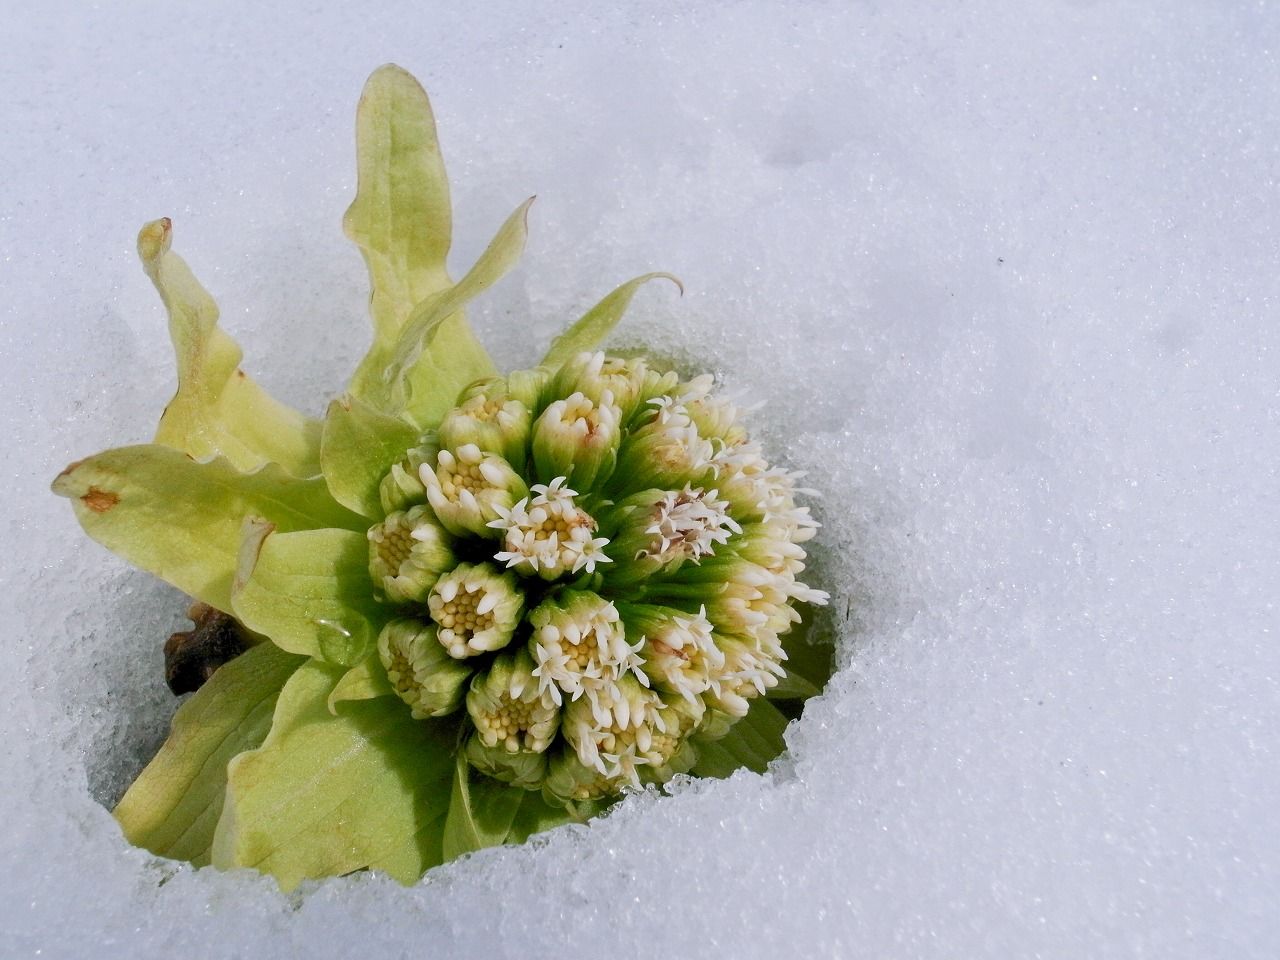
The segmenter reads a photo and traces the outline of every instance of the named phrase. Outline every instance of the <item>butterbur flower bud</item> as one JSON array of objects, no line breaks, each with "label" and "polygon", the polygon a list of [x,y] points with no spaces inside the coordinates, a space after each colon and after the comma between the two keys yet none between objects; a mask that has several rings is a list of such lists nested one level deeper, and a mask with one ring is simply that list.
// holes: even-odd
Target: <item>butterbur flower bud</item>
[{"label": "butterbur flower bud", "polygon": [[531,674],[533,663],[526,651],[520,650],[513,654],[504,654],[495,659],[487,674],[476,674],[467,697],[467,709],[475,728],[466,748],[469,761],[484,773],[503,781],[529,789],[541,784],[546,768],[546,752],[559,728],[560,712],[556,706],[544,700],[538,692],[538,682]]},{"label": "butterbur flower bud", "polygon": [[778,678],[785,675],[785,670],[776,658],[761,651],[758,646],[739,638],[720,636],[717,643],[724,654],[724,663],[712,673],[710,689],[705,696],[706,705],[738,718],[746,714],[750,700],[763,695],[778,683]]},{"label": "butterbur flower bud", "polygon": [[552,393],[557,396],[568,396],[579,392],[596,404],[608,402],[617,408],[621,422],[626,422],[642,401],[646,384],[650,381],[650,372],[644,358],[626,359],[606,356],[603,352],[583,352],[568,361],[557,373],[552,383]]},{"label": "butterbur flower bud", "polygon": [[528,406],[509,395],[503,383],[498,381],[485,390],[462,401],[446,414],[439,427],[440,444],[448,449],[460,449],[468,444],[476,446],[483,452],[499,455],[510,464],[522,465],[527,448],[532,419]]},{"label": "butterbur flower bud", "polygon": [[800,620],[799,614],[790,603],[789,582],[770,574],[762,568],[743,561],[737,564],[729,564],[705,571],[712,574],[726,570],[735,571],[740,579],[732,581],[708,581],[706,608],[708,618],[720,629],[727,633],[753,636],[760,632],[783,633]]},{"label": "butterbur flower bud", "polygon": [[519,649],[513,653],[501,655],[494,660],[486,674],[476,674],[467,697],[467,708],[481,742],[487,747],[498,747],[509,753],[524,751],[542,753],[548,748],[559,727],[560,712],[555,705],[547,702],[540,693],[538,678],[533,675],[535,665],[527,650]]},{"label": "butterbur flower bud", "polygon": [[489,377],[478,380],[467,386],[461,393],[458,400],[460,404],[479,395],[490,395],[496,390],[503,392],[509,398],[518,401],[531,411],[540,410],[545,404],[544,397],[554,373],[543,368],[511,371],[505,378],[497,377]]},{"label": "butterbur flower bud", "polygon": [[494,554],[495,559],[524,575],[535,574],[546,580],[554,580],[566,573],[594,572],[597,564],[611,562],[604,551],[609,539],[594,536],[598,526],[595,519],[576,504],[577,492],[565,486],[566,477],[557,477],[548,484],[534,484],[531,489],[532,497],[521,500],[508,511],[498,507],[499,517],[488,524],[502,536],[504,549]]},{"label": "butterbur flower bud", "polygon": [[529,616],[532,632],[529,642],[529,651],[535,664],[532,674],[538,678],[540,693],[558,706],[567,699],[578,699],[585,694],[591,702],[603,691],[609,690],[628,673],[640,674],[639,644],[628,644],[617,608],[609,601],[591,592],[565,591],[539,605]]},{"label": "butterbur flower bud", "polygon": [[396,603],[424,602],[439,574],[453,565],[454,559],[449,536],[436,522],[431,511],[423,505],[404,512],[394,512],[368,531],[370,576],[387,600]]},{"label": "butterbur flower bud", "polygon": [[716,547],[727,543],[732,535],[741,532],[741,528],[728,512],[728,504],[718,499],[716,491],[686,485],[679,491],[648,490],[623,500],[612,512],[612,520],[619,525],[605,553],[616,563],[617,579],[635,580],[651,576],[660,571],[674,572],[686,561],[698,562],[714,554]]},{"label": "butterbur flower bud", "polygon": [[652,732],[649,739],[649,748],[643,755],[646,762],[637,770],[642,783],[665,783],[677,774],[688,772],[697,763],[698,752],[690,737],[700,727],[707,711],[701,699],[664,701],[659,709],[663,727]]},{"label": "butterbur flower bud", "polygon": [[579,392],[549,404],[534,424],[532,434],[532,449],[535,471],[544,482],[564,475],[578,490],[587,491],[607,479],[614,469],[620,437],[620,415],[609,391],[605,390],[598,403]]},{"label": "butterbur flower bud", "polygon": [[508,644],[521,617],[524,600],[513,575],[501,572],[488,563],[475,564],[462,563],[438,579],[430,591],[427,600],[431,617],[439,627],[438,640],[451,657],[461,659],[500,649]]},{"label": "butterbur flower bud", "polygon": [[593,766],[585,765],[572,748],[557,750],[550,757],[546,777],[543,786],[543,796],[549,803],[562,806],[570,806],[599,800],[618,793],[628,785],[626,778],[606,776]]},{"label": "butterbur flower bud", "polygon": [[640,487],[678,489],[688,484],[697,485],[714,482],[716,475],[716,446],[700,435],[684,407],[676,397],[662,396],[648,401],[653,411],[646,414],[642,424],[630,432],[620,445],[614,476],[617,480],[608,488],[615,493],[623,480],[633,489]]},{"label": "butterbur flower bud", "polygon": [[501,746],[486,746],[478,733],[473,733],[468,739],[465,746],[465,755],[469,764],[485,775],[518,788],[531,789],[539,787],[545,780],[548,764],[547,754],[527,751],[508,752]]},{"label": "butterbur flower bud", "polygon": [[572,701],[565,708],[563,722],[565,737],[583,764],[612,779],[620,779],[639,785],[639,767],[654,762],[654,735],[666,732],[666,718],[662,711],[663,703],[657,693],[641,685],[634,676],[628,675],[597,691],[595,696]]},{"label": "butterbur flower bud", "polygon": [[496,454],[484,453],[476,444],[466,444],[454,451],[445,449],[439,452],[435,467],[424,463],[420,469],[420,477],[425,487],[428,502],[439,520],[451,533],[460,536],[472,535],[494,536],[487,525],[527,493],[525,483],[506,460]]},{"label": "butterbur flower bud", "polygon": [[402,511],[426,502],[426,489],[420,478],[420,469],[424,463],[434,463],[439,451],[434,433],[426,433],[420,440],[419,445],[407,451],[403,460],[393,465],[379,484],[379,497],[383,510],[387,513]]},{"label": "butterbur flower bud", "polygon": [[667,607],[644,604],[618,604],[628,637],[644,640],[640,655],[643,659],[645,672],[655,689],[701,706],[700,696],[710,688],[712,676],[723,672],[724,656],[715,642],[712,627],[703,607],[695,615]]},{"label": "butterbur flower bud", "polygon": [[379,634],[378,645],[379,657],[395,692],[410,707],[414,718],[439,717],[455,711],[462,703],[470,668],[449,657],[438,642],[435,627],[414,619],[400,619],[389,622]]}]

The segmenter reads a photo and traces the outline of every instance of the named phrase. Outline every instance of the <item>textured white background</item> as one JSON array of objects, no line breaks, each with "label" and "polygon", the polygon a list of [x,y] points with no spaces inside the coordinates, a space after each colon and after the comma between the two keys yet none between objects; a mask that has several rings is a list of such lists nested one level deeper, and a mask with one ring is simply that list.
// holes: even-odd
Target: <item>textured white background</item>
[{"label": "textured white background", "polygon": [[[1277,727],[1280,210],[1277,206],[1280,13],[1265,3],[704,4],[696,13],[642,4],[348,4],[2,3],[0,10],[0,291],[5,488],[0,696],[0,955],[58,957],[516,956],[1269,957],[1280,943]],[[456,195],[455,267],[465,267],[511,207],[537,192],[526,264],[475,311],[477,326],[505,366],[530,361],[558,327],[620,280],[654,268],[678,272],[689,294],[645,291],[620,339],[656,338],[766,402],[756,427],[824,490],[820,581],[835,593],[842,672],[789,735],[790,754],[770,773],[630,800],[603,822],[440,868],[409,891],[368,876],[327,883],[288,899],[259,877],[174,868],[125,845],[104,809],[162,737],[172,705],[160,682],[159,641],[179,623],[180,598],[89,543],[46,485],[66,462],[106,446],[145,440],[173,387],[162,312],[131,251],[140,223],[170,215],[179,249],[217,296],[254,374],[285,398],[318,413],[352,367],[365,337],[363,266],[338,227],[353,188],[353,108],[364,76],[387,59],[416,72],[432,93]]]}]

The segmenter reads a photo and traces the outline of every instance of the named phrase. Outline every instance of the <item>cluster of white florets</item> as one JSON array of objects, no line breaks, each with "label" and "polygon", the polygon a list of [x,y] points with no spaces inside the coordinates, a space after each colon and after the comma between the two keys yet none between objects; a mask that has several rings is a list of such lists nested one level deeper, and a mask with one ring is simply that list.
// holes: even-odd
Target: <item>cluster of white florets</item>
[{"label": "cluster of white florets", "polygon": [[662,782],[696,763],[696,741],[721,733],[786,674],[782,636],[800,619],[795,603],[824,603],[827,595],[802,583],[806,543],[818,525],[796,500],[798,475],[769,465],[744,428],[738,406],[713,394],[709,375],[685,381],[636,361],[583,353],[557,371],[527,371],[475,384],[381,483],[385,519],[370,530],[370,572],[379,595],[399,614],[382,632],[378,648],[392,686],[418,717],[440,717],[466,709],[466,757],[482,772],[561,802],[596,800],[646,782]]}]

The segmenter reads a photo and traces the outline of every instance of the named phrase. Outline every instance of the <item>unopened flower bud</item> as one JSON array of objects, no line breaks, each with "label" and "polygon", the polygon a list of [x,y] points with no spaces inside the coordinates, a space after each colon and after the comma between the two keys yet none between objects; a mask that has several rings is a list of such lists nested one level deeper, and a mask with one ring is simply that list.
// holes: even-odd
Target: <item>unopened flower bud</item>
[{"label": "unopened flower bud", "polygon": [[567,396],[579,392],[596,404],[611,402],[618,410],[621,421],[626,422],[640,403],[645,385],[649,378],[649,371],[644,358],[628,359],[606,356],[603,352],[582,352],[566,362],[556,374],[552,382],[552,393],[557,396]]},{"label": "unopened flower bud", "polygon": [[678,698],[663,703],[659,710],[662,720],[662,729],[651,732],[649,750],[644,754],[645,763],[637,769],[642,783],[665,783],[677,774],[688,772],[697,763],[698,753],[690,737],[704,720],[706,709],[701,700],[686,700]]},{"label": "unopened flower bud", "polygon": [[496,454],[518,468],[523,468],[526,457],[532,419],[529,408],[522,402],[509,396],[502,381],[498,381],[485,392],[478,393],[462,401],[445,415],[439,427],[440,444],[445,448],[456,449],[473,443],[483,452]]},{"label": "unopened flower bud", "polygon": [[642,424],[630,432],[620,445],[614,476],[618,482],[624,481],[632,489],[642,486],[676,490],[687,485],[699,486],[714,482],[716,471],[716,448],[710,441],[702,437],[678,398],[664,396],[648,401],[653,410]]},{"label": "unopened flower bud", "polygon": [[497,657],[486,674],[476,674],[467,697],[467,707],[481,740],[486,747],[497,747],[511,753],[523,750],[541,754],[549,746],[559,727],[559,709],[540,694],[538,678],[533,675],[535,665],[527,650],[520,649],[512,653],[505,653]]},{"label": "unopened flower bud", "polygon": [[542,368],[512,371],[506,378],[493,377],[481,379],[464,388],[459,398],[460,404],[479,395],[489,395],[495,390],[504,391],[506,396],[520,402],[531,411],[539,410],[544,404],[544,395],[548,388],[552,375],[550,371]]},{"label": "unopened flower bud", "polygon": [[426,502],[426,489],[419,476],[421,466],[425,463],[434,463],[439,451],[434,434],[426,434],[421,439],[419,445],[407,451],[405,458],[401,462],[394,464],[380,482],[379,495],[383,510],[387,513],[404,510]]},{"label": "unopened flower bud", "polygon": [[579,491],[587,491],[608,478],[614,469],[620,438],[620,416],[609,391],[597,403],[580,392],[549,403],[532,427],[532,454],[536,473],[544,483],[561,476],[567,477]]},{"label": "unopened flower bud", "polygon": [[467,698],[467,709],[476,729],[466,746],[468,760],[481,771],[502,781],[526,788],[538,787],[546,774],[546,751],[559,728],[560,710],[539,695],[537,679],[532,676],[533,662],[523,648],[514,654],[504,653],[495,660],[487,673],[475,675]]},{"label": "unopened flower bud", "polygon": [[465,755],[468,762],[483,774],[513,786],[528,789],[535,789],[545,781],[548,764],[546,754],[527,751],[508,752],[501,746],[487,746],[477,731],[468,738],[465,748]]},{"label": "unopened flower bud", "polygon": [[389,622],[382,630],[378,639],[379,657],[398,696],[409,705],[415,718],[436,717],[451,713],[461,705],[472,668],[449,657],[438,642],[435,626],[411,619],[400,619]]},{"label": "unopened flower bud", "polygon": [[395,511],[368,531],[370,576],[388,600],[394,603],[424,602],[439,574],[453,565],[454,557],[448,534],[437,524],[430,510],[424,506],[416,506],[405,512]]},{"label": "unopened flower bud", "polygon": [[490,537],[495,535],[487,525],[527,493],[525,483],[506,460],[496,454],[484,453],[476,444],[466,444],[453,451],[445,449],[439,452],[435,467],[424,463],[420,469],[420,477],[426,489],[427,500],[441,523],[452,533],[459,536],[471,534]]},{"label": "unopened flower bud", "polygon": [[438,579],[428,595],[427,601],[431,617],[439,627],[438,640],[451,657],[462,659],[502,648],[510,641],[523,611],[523,595],[512,574],[502,572],[488,563],[474,564],[462,563]]},{"label": "unopened flower bud", "polygon": [[555,751],[550,755],[546,778],[543,784],[543,797],[550,803],[562,806],[572,806],[602,799],[617,793],[628,784],[625,778],[606,776],[593,767],[584,765],[572,748],[565,747]]},{"label": "unopened flower bud", "polygon": [[800,615],[790,603],[791,582],[747,561],[727,559],[722,563],[682,574],[689,583],[705,584],[707,616],[716,627],[726,633],[753,636],[760,632],[783,633],[800,620]]}]

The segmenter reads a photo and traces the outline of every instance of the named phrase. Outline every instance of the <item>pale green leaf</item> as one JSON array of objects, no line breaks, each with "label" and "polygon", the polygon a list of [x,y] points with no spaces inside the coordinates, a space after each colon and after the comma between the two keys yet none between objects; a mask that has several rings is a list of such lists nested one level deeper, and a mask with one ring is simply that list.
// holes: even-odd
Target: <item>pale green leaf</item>
[{"label": "pale green leaf", "polygon": [[759,773],[764,772],[770,762],[785,750],[784,733],[789,721],[774,705],[764,698],[757,698],[751,702],[747,715],[735,722],[723,738],[711,742],[695,736],[693,741],[698,751],[698,760],[691,772],[698,776],[718,778],[728,777],[734,770],[744,767]]},{"label": "pale green leaf", "polygon": [[336,715],[338,703],[371,699],[391,695],[395,692],[376,650],[370,652],[354,666],[344,673],[331,692],[327,700],[329,712]]},{"label": "pale green leaf", "polygon": [[224,612],[231,613],[230,594],[242,538],[242,520],[247,516],[262,517],[281,532],[330,527],[364,530],[368,522],[333,501],[321,476],[300,480],[272,463],[252,473],[242,473],[222,457],[200,464],[176,449],[156,444],[113,449],[70,465],[53,483],[54,493],[70,498],[81,525],[92,538],[135,565],[154,574],[188,594]]},{"label": "pale green leaf", "polygon": [[445,860],[505,842],[527,791],[497,781],[473,771],[460,751],[457,757],[448,813],[444,826],[443,855]]},{"label": "pale green leaf", "polygon": [[417,306],[402,330],[390,365],[384,374],[388,407],[421,428],[432,427],[455,402],[459,391],[471,381],[497,373],[487,353],[459,337],[460,309],[502,277],[519,260],[527,238],[527,212],[534,198],[529,199],[510,215],[470,271],[456,285],[438,293]]},{"label": "pale green leaf", "polygon": [[460,311],[446,316],[426,334],[423,348],[401,379],[396,394],[395,408],[408,420],[421,430],[432,429],[438,426],[445,413],[454,406],[462,389],[477,380],[494,376],[498,373],[489,355],[473,336]]},{"label": "pale green leaf", "polygon": [[229,761],[239,753],[258,747],[268,732],[279,692],[288,678],[304,661],[264,642],[220,667],[175,713],[169,738],[120,800],[113,814],[130,842],[156,854],[201,865],[208,863],[214,830],[222,810]]},{"label": "pale green leaf", "polygon": [[576,818],[565,808],[547,803],[543,798],[540,791],[524,791],[522,800],[512,822],[506,839],[507,843],[517,844],[525,842],[529,837],[567,823],[577,822]]},{"label": "pale green leaf", "polygon": [[655,279],[667,279],[674,283],[683,295],[683,286],[676,276],[666,273],[654,272],[637,277],[623,284],[606,296],[563,333],[555,339],[540,365],[553,369],[558,368],[579,353],[595,349],[620,321],[638,289],[644,284]]},{"label": "pale green leaf", "polygon": [[[294,532],[269,532],[256,543],[257,550],[243,552],[231,599],[234,615],[247,627],[270,638],[277,645],[290,652],[315,657],[329,663],[347,665],[366,655],[390,612],[375,600],[368,570],[369,545],[365,534],[342,529],[318,529]],[[252,544],[257,538],[251,529],[248,539]]]},{"label": "pale green leaf", "polygon": [[319,473],[320,423],[276,401],[240,369],[242,350],[218,325],[218,307],[181,258],[170,250],[172,235],[171,221],[166,218],[146,224],[138,236],[138,250],[145,270],[159,292],[169,315],[169,329],[177,360],[178,390],[162,415],[154,440],[202,460],[221,454],[240,470],[251,471],[269,462],[277,463],[299,478]]},{"label": "pale green leaf", "polygon": [[371,520],[382,519],[383,513],[379,493],[380,482],[393,464],[403,459],[407,450],[418,441],[419,432],[402,420],[382,413],[355,397],[349,395],[331,402],[325,418],[321,454],[323,472],[330,491],[338,502]]},{"label": "pale green leaf", "polygon": [[451,210],[448,181],[440,151],[433,113],[426,93],[414,77],[397,65],[386,64],[375,71],[366,82],[357,110],[357,195],[344,217],[343,226],[348,237],[359,246],[369,271],[372,291],[370,308],[377,339],[390,345],[414,307],[432,294],[451,286],[445,263],[451,246]]},{"label": "pale green leaf", "polygon": [[447,807],[453,767],[454,726],[413,719],[407,707],[396,698],[386,697],[349,703],[334,717],[326,703],[342,672],[313,660],[301,666],[281,692],[271,731],[260,748],[239,755],[229,764],[226,803],[214,837],[211,862],[219,868],[252,867],[275,877],[282,889],[290,890],[304,879],[338,875],[369,867],[386,870],[403,883],[411,883],[440,859],[440,832]]},{"label": "pale green leaf", "polygon": [[[452,286],[445,265],[451,242],[451,219],[449,190],[429,100],[416,79],[397,66],[387,65],[374,72],[365,86],[357,113],[358,191],[344,219],[345,232],[360,248],[368,267],[372,289],[370,308],[375,330],[373,343],[351,379],[350,392],[382,410],[393,413],[392,396],[398,370],[393,361],[399,334],[416,307]],[[463,383],[493,373],[492,362],[467,325],[460,303],[439,325],[440,343],[450,354],[444,362],[456,365]]]}]

